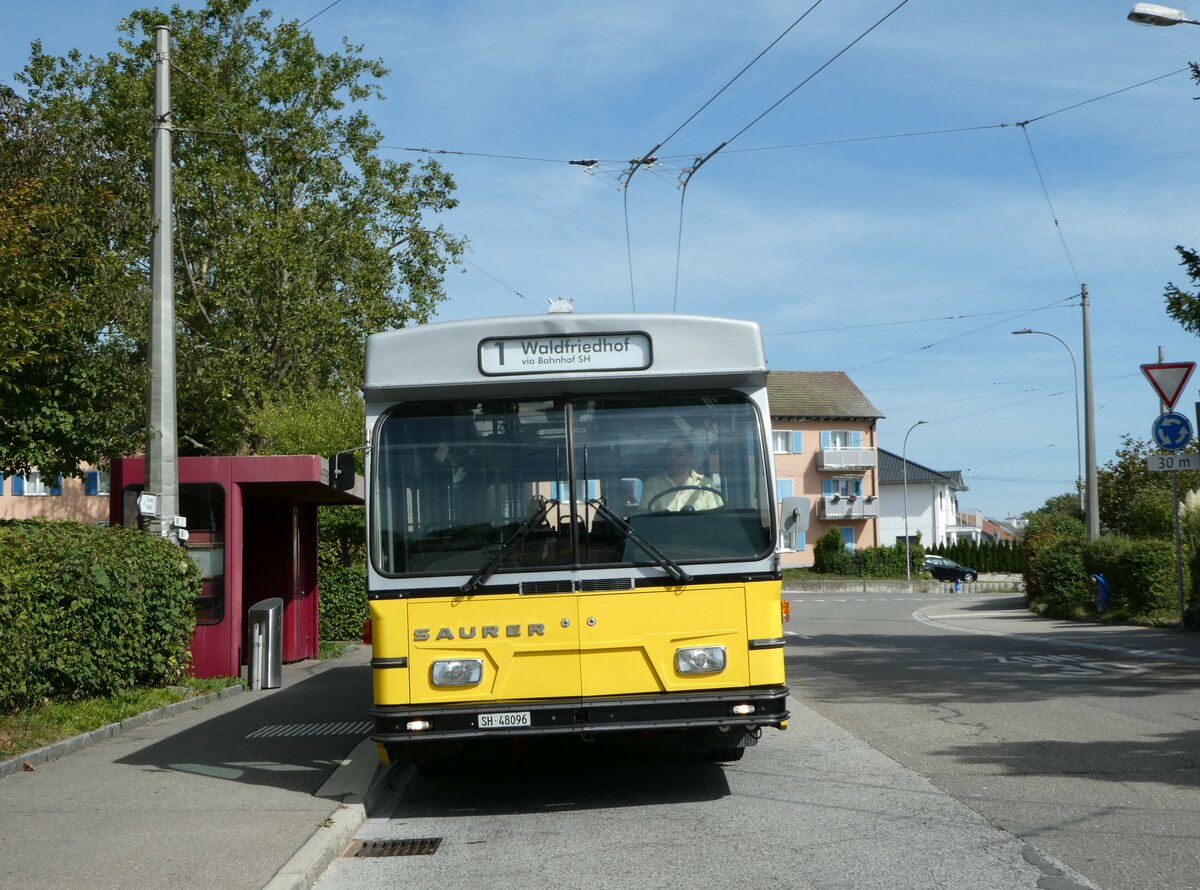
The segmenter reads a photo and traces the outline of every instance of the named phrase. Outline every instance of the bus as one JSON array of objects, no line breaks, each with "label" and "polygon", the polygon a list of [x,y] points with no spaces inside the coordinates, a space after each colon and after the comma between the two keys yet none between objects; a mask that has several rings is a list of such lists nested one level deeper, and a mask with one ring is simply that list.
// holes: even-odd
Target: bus
[{"label": "bus", "polygon": [[777,517],[762,336],[753,322],[668,314],[579,314],[557,311],[543,315],[444,322],[373,334],[367,341],[365,372],[369,633],[372,649],[374,739],[383,760],[444,758],[479,740],[569,736],[590,740],[625,737],[664,738],[718,761],[737,761],[767,726],[785,730],[788,719]]}]

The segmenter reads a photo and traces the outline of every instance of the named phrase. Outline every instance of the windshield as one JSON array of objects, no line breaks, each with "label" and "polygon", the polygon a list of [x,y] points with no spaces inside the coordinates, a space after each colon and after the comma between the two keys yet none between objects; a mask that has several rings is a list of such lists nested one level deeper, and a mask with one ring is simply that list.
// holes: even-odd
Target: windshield
[{"label": "windshield", "polygon": [[386,415],[380,425],[373,458],[372,557],[383,574],[451,574],[626,565],[663,565],[670,562],[739,561],[760,558],[772,548],[769,494],[758,412],[742,394],[725,392],[662,397],[622,396],[567,399],[403,403]]}]

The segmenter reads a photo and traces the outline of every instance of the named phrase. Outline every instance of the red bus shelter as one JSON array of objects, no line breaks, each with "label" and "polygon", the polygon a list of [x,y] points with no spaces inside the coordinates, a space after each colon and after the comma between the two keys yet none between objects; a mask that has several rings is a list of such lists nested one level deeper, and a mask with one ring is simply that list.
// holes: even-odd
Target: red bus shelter
[{"label": "red bus shelter", "polygon": [[[197,603],[197,623],[192,643],[192,674],[198,677],[237,676],[248,655],[245,630],[250,607],[265,598],[280,597],[284,604],[282,618],[282,655],[284,662],[316,657],[318,648],[317,507],[328,504],[362,504],[360,484],[350,491],[338,491],[328,486],[328,465],[323,456],[295,456],[179,457],[179,514],[186,519],[188,551],[201,568],[204,581]],[[120,458],[113,461],[110,474],[110,523],[136,527],[141,522],[136,501],[144,486],[144,459]]]}]

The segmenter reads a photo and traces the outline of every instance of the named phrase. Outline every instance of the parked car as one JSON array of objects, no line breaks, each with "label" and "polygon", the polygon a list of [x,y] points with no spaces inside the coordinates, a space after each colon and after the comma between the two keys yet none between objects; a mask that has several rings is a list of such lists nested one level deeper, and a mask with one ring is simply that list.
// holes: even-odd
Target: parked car
[{"label": "parked car", "polygon": [[923,564],[923,569],[933,575],[935,579],[943,581],[957,581],[972,582],[977,579],[978,573],[975,569],[962,565],[950,559],[936,555],[926,555]]}]

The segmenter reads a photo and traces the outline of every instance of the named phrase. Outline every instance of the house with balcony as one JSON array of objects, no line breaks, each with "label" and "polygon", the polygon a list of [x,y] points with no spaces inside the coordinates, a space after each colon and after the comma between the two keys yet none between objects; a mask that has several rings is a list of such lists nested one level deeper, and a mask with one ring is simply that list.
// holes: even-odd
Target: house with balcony
[{"label": "house with balcony", "polygon": [[947,545],[959,540],[981,540],[982,527],[975,522],[975,514],[960,513],[957,493],[968,490],[959,470],[937,471],[880,448],[878,463],[880,499],[880,539],[883,547],[904,541],[906,532],[911,543],[919,542],[924,546]]},{"label": "house with balcony", "polygon": [[809,499],[807,532],[798,532],[786,522],[780,540],[781,562],[784,567],[812,566],[812,545],[831,528],[836,528],[848,548],[878,546],[879,497],[876,424],[882,416],[844,371],[771,371],[768,376],[768,396],[771,413],[777,499],[783,508],[793,496]]}]

